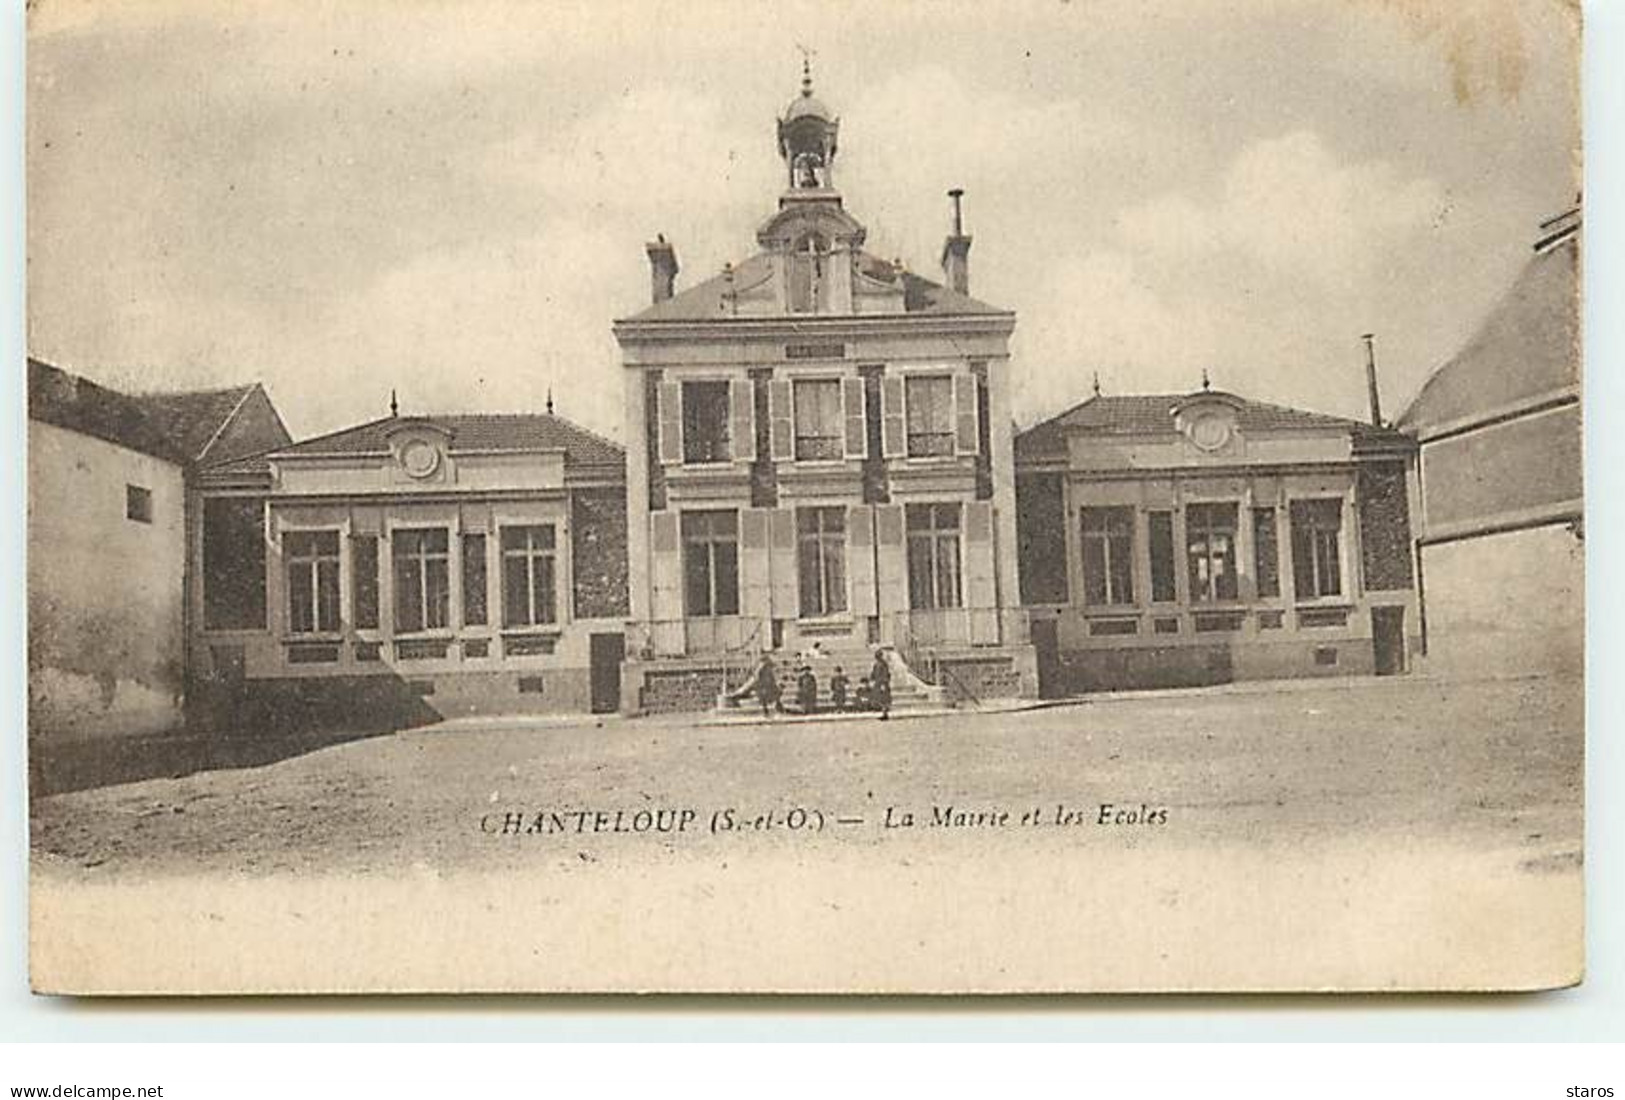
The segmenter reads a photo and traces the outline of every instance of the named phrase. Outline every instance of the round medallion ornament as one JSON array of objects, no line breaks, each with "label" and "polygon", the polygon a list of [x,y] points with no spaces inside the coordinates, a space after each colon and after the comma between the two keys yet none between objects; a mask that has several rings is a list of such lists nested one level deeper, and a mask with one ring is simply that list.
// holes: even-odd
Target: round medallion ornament
[{"label": "round medallion ornament", "polygon": [[1208,416],[1197,420],[1191,426],[1189,436],[1193,443],[1200,449],[1208,452],[1219,450],[1229,442],[1231,434],[1231,426],[1225,418],[1216,416]]},{"label": "round medallion ornament", "polygon": [[420,479],[429,477],[438,469],[441,459],[440,451],[432,444],[426,441],[419,440],[408,443],[403,449],[401,455],[402,466],[409,476]]}]

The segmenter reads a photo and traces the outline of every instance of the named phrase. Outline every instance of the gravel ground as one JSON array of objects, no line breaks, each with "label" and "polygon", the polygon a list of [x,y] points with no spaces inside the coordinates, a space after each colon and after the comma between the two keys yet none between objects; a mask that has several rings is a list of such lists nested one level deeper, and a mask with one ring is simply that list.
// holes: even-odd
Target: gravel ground
[{"label": "gravel ground", "polygon": [[[79,883],[181,876],[503,871],[546,863],[663,861],[675,853],[707,860],[765,858],[786,850],[834,856],[857,845],[904,857],[915,851],[989,851],[1019,832],[1025,850],[1103,845],[1121,849],[1307,850],[1348,840],[1504,853],[1509,867],[1536,874],[1576,870],[1582,838],[1583,695],[1577,682],[1532,680],[1452,684],[1412,678],[1115,698],[1020,713],[720,727],[653,719],[431,728],[357,741],[271,764],[43,797],[30,806],[36,872]],[[614,832],[613,820],[569,817],[580,810],[615,814],[627,830],[640,809],[694,814],[682,834]],[[533,823],[539,811],[558,811],[566,827],[533,835],[492,835],[509,812]],[[1102,803],[1153,821],[1099,824]],[[933,811],[971,814],[952,826],[931,826]],[[718,834],[709,827],[726,810],[739,827]],[[896,822],[912,814],[913,828],[886,828],[887,808]],[[785,815],[793,808],[808,812],[800,830]]]}]

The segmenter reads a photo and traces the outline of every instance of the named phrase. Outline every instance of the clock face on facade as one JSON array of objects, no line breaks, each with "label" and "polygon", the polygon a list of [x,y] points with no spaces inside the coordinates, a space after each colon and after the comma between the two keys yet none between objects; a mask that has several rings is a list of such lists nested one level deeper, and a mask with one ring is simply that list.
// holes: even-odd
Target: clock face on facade
[{"label": "clock face on facade", "polygon": [[438,469],[441,459],[440,451],[432,443],[422,440],[415,440],[406,444],[401,453],[402,466],[409,475],[415,478],[425,478],[431,475]]},{"label": "clock face on facade", "polygon": [[1206,416],[1197,420],[1191,425],[1189,437],[1196,446],[1205,451],[1215,451],[1221,448],[1229,441],[1231,434],[1231,426],[1226,418],[1219,416]]}]

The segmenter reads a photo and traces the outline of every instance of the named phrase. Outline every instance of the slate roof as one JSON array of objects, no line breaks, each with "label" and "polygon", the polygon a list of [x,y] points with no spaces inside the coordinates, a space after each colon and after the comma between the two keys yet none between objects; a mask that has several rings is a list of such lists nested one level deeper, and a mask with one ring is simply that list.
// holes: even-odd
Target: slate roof
[{"label": "slate roof", "polygon": [[190,454],[174,441],[148,416],[146,407],[141,401],[30,357],[28,361],[29,417],[33,419],[87,435],[180,465],[190,462]]},{"label": "slate roof", "polygon": [[[1017,435],[1014,452],[1018,461],[1037,461],[1067,457],[1066,435],[1073,431],[1107,436],[1177,434],[1172,409],[1177,403],[1202,394],[1174,394],[1097,395]],[[1366,422],[1237,397],[1241,403],[1238,412],[1238,428],[1243,432],[1344,429],[1360,441],[1399,440],[1404,438],[1390,429],[1375,428]]]},{"label": "slate roof", "polygon": [[269,457],[331,455],[335,456],[388,453],[388,433],[394,428],[417,424],[438,428],[450,434],[449,452],[528,452],[564,450],[568,466],[624,466],[624,450],[613,442],[562,417],[545,413],[505,414],[474,413],[387,417],[314,438],[308,439],[252,459],[241,459],[211,468],[211,472],[251,472],[253,462],[264,463]]},{"label": "slate roof", "polygon": [[[762,251],[733,267],[731,283],[726,274],[719,274],[676,293],[670,298],[650,306],[625,320],[634,323],[669,321],[707,321],[731,316],[727,295],[731,290],[744,291],[771,275],[771,255]],[[904,292],[905,313],[932,315],[1004,315],[1008,312],[905,270],[901,275]],[[873,276],[893,271],[890,263],[867,253],[860,253],[856,261],[865,273]]]},{"label": "slate roof", "polygon": [[221,389],[132,395],[132,399],[143,411],[149,420],[191,460],[203,459],[205,451],[221,429],[255,388],[254,383]]}]

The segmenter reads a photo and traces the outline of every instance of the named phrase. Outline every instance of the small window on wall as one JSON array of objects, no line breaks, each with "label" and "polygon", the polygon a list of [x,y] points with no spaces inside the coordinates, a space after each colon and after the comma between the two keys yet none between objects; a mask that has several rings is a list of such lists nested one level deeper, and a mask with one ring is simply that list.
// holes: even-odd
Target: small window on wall
[{"label": "small window on wall", "polygon": [[692,381],[682,383],[682,427],[683,459],[686,464],[699,464],[731,461],[730,432],[730,384],[726,381]]},{"label": "small window on wall", "polygon": [[152,494],[150,489],[127,483],[126,492],[126,515],[129,520],[145,524],[151,524],[153,520]]},{"label": "small window on wall", "polygon": [[1200,503],[1187,506],[1186,513],[1189,582],[1191,597],[1194,601],[1222,601],[1238,599],[1235,552],[1237,506],[1232,503]]},{"label": "small window on wall", "polygon": [[955,452],[956,430],[952,375],[933,376],[910,376],[905,379],[905,396],[908,457],[952,456]]},{"label": "small window on wall", "polygon": [[339,532],[335,530],[290,531],[283,534],[283,550],[286,564],[289,605],[289,631],[293,634],[335,633],[340,629],[339,602]]},{"label": "small window on wall", "polygon": [[1175,562],[1172,513],[1167,511],[1153,511],[1147,515],[1150,565],[1151,599],[1155,602],[1171,602],[1176,599]]},{"label": "small window on wall", "polygon": [[1342,501],[1336,498],[1292,501],[1290,510],[1294,579],[1297,599],[1310,599],[1338,596],[1342,594],[1340,553]]},{"label": "small window on wall", "polygon": [[835,379],[795,380],[794,387],[794,457],[798,460],[838,460],[844,456],[845,443],[840,381]]},{"label": "small window on wall", "polygon": [[1276,510],[1272,507],[1253,509],[1253,537],[1258,596],[1262,598],[1272,598],[1280,595],[1280,580]]},{"label": "small window on wall", "polygon": [[501,528],[503,602],[503,626],[508,628],[553,624],[557,618],[557,551],[555,526],[543,525]]},{"label": "small window on wall", "polygon": [[1130,507],[1087,507],[1082,510],[1082,551],[1086,603],[1093,605],[1132,604],[1134,600],[1133,583],[1133,536],[1134,510]]}]

